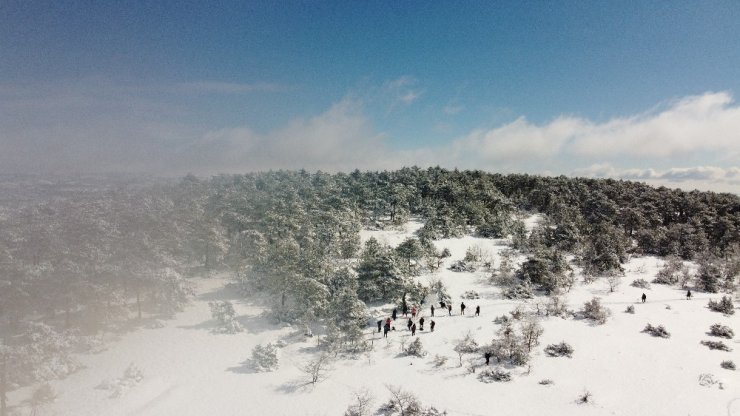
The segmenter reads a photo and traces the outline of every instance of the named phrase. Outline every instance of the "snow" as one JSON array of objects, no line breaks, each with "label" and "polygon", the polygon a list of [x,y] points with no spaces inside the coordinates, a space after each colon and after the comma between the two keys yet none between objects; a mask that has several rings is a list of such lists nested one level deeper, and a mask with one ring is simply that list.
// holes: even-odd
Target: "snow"
[{"label": "snow", "polygon": [[[707,310],[707,300],[721,296],[696,293],[694,299],[686,301],[683,290],[654,284],[649,291],[628,286],[636,278],[651,280],[664,261],[651,257],[631,259],[621,285],[611,294],[604,278],[585,286],[581,277],[571,292],[564,295],[570,309],[576,310],[596,295],[612,313],[605,325],[593,325],[590,321],[552,317],[541,319],[544,332],[533,354],[531,366],[503,368],[514,376],[509,383],[481,383],[476,375],[485,367],[483,357],[467,355],[461,368],[453,345],[470,331],[480,344],[489,343],[500,326],[492,321],[519,306],[528,310],[548,300],[541,297],[524,301],[502,299],[499,289],[488,284],[486,272],[453,272],[444,268],[432,275],[446,284],[454,302],[453,317],[437,308],[435,333],[428,332],[429,305],[419,308],[427,320],[426,331],[417,333],[428,353],[423,359],[401,355],[401,345],[413,339],[401,321],[386,341],[369,325],[366,336],[373,341],[373,350],[353,359],[334,360],[327,379],[312,386],[298,367],[317,355],[317,337],[304,337],[300,328],[273,324],[262,316],[263,309],[238,296],[225,285],[229,280],[223,277],[196,280],[198,296],[185,310],[159,328],[143,327],[123,335],[100,354],[79,356],[86,368],[52,384],[59,397],[38,413],[54,415],[341,415],[352,400],[352,393],[366,387],[375,398],[376,408],[388,399],[387,385],[399,386],[417,395],[422,403],[458,415],[740,415],[740,374],[720,368],[721,360],[739,361],[737,340],[724,340],[734,352],[712,351],[700,344],[711,324],[718,323],[740,330],[738,314],[729,317]],[[452,254],[445,264],[461,259],[469,246],[478,245],[498,263],[498,253],[507,247],[507,241],[468,237],[435,241],[438,248],[448,247]],[[207,303],[214,300],[230,300],[245,331],[234,334],[218,334]],[[255,345],[284,340],[285,344],[279,351],[280,368],[272,372],[256,373],[247,364]],[[401,230],[362,231],[363,242],[372,237],[394,246],[413,234],[422,224],[414,220]],[[141,370],[143,379],[126,386],[119,397],[111,397],[111,391],[95,387],[104,381],[120,379],[131,364]],[[542,351],[546,345],[563,341],[574,347],[573,357],[549,357]],[[10,394],[10,403],[18,413],[28,414],[26,400],[32,389],[24,388]],[[668,339],[656,338],[641,332],[647,323],[665,326],[672,336]],[[468,307],[464,317],[459,314],[460,295],[469,290],[478,291],[480,299],[464,301]],[[708,372],[723,383],[719,385],[701,386],[698,377]],[[377,314],[389,315],[393,305],[370,305]],[[593,395],[588,404],[578,404],[576,400],[587,391]],[[432,363],[436,354],[449,359],[439,368]],[[467,360],[475,359],[477,374],[469,374]],[[635,315],[623,312],[628,305],[634,305]],[[473,316],[476,304],[481,306],[481,317]],[[648,301],[643,305],[638,298],[645,291]],[[543,379],[554,380],[548,387],[538,383]],[[432,277],[425,274],[418,278],[425,283]]]}]

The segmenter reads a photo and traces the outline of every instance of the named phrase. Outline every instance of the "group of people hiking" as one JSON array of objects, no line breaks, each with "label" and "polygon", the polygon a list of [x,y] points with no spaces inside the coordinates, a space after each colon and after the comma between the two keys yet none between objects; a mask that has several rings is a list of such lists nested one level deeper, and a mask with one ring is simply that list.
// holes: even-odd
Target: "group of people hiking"
[{"label": "group of people hiking", "polygon": [[[421,315],[416,306],[412,306],[410,310],[407,304],[403,301],[401,312],[407,320],[406,325],[412,336],[415,336],[417,329],[424,332],[424,326],[426,319]],[[382,319],[377,321],[377,329],[378,333],[383,332],[383,336],[387,338],[388,334],[391,330],[395,330],[393,323],[398,319],[398,308],[393,308],[391,315],[384,322]],[[452,316],[452,302],[439,301],[439,307],[447,311],[449,316]],[[435,320],[430,320],[429,325],[430,332],[434,332],[436,324]],[[465,315],[466,304],[461,301],[460,308],[460,315]],[[435,307],[433,303],[430,308],[431,313],[431,317],[435,317]],[[480,307],[478,304],[475,309],[475,316],[480,316]],[[419,315],[418,321],[415,319]],[[408,316],[410,312],[411,317]]]}]

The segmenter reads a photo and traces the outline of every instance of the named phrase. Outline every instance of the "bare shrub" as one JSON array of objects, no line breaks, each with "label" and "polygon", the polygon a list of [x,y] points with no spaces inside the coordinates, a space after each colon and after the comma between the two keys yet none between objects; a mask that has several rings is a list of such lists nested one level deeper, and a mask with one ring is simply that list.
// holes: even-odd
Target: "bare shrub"
[{"label": "bare shrub", "polygon": [[403,390],[398,386],[385,385],[391,395],[390,399],[380,407],[380,413],[389,416],[399,415],[400,416],[442,416],[447,412],[441,412],[434,407],[424,407],[416,396],[409,392]]},{"label": "bare shrub", "polygon": [[730,327],[719,324],[713,324],[710,328],[709,335],[721,337],[731,339],[734,337],[734,331]]},{"label": "bare shrub", "polygon": [[353,392],[354,401],[350,404],[344,414],[344,416],[370,416],[374,413],[372,409],[374,399],[369,391],[366,388],[361,390]]},{"label": "bare shrub", "polygon": [[626,309],[625,308],[625,313],[635,314],[635,310],[634,305],[628,305]]},{"label": "bare shrub", "polygon": [[649,282],[644,279],[640,278],[633,281],[632,280],[631,286],[643,289],[650,289],[651,287]]},{"label": "bare shrub", "polygon": [[655,337],[670,338],[670,333],[661,325],[656,326],[658,327],[653,326],[649,323],[648,323],[642,332],[645,332],[650,334]]},{"label": "bare shrub", "polygon": [[564,341],[558,344],[549,344],[544,350],[547,355],[553,357],[559,357],[566,356],[571,359],[574,351],[573,347],[569,344]]},{"label": "bare shrub", "polygon": [[511,373],[499,369],[495,369],[486,368],[479,373],[478,378],[481,382],[487,383],[496,382],[507,382],[511,381]]},{"label": "bare shrub", "polygon": [[725,369],[732,370],[736,370],[736,366],[734,362],[730,360],[726,360],[721,362],[720,366]]},{"label": "bare shrub", "polygon": [[539,380],[538,384],[543,385],[549,386],[554,384],[554,381],[550,379],[544,379],[540,381]]},{"label": "bare shrub", "polygon": [[298,368],[307,375],[310,383],[315,385],[317,382],[322,381],[328,378],[328,374],[331,369],[331,360],[329,354],[322,354],[314,359],[299,366]]},{"label": "bare shrub", "polygon": [[718,302],[714,300],[709,300],[708,304],[708,308],[713,311],[722,313],[728,315],[734,314],[734,306],[732,300],[729,296],[723,296],[721,300]]},{"label": "bare shrub", "polygon": [[700,342],[702,345],[706,345],[708,347],[712,350],[716,350],[727,351],[727,352],[732,351],[732,349],[724,343],[721,341],[711,341],[705,340]]},{"label": "bare shrub", "polygon": [[585,391],[582,395],[578,397],[577,402],[577,403],[582,404],[586,404],[592,401],[592,395],[589,391]]}]

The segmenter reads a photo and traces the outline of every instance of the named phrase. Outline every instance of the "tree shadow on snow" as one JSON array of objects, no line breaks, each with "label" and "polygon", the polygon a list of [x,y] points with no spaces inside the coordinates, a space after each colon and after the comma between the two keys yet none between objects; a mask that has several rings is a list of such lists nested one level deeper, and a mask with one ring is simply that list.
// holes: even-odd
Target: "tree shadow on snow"
[{"label": "tree shadow on snow", "polygon": [[292,394],[301,391],[307,390],[314,385],[311,382],[299,379],[291,381],[276,387],[275,391],[286,394]]},{"label": "tree shadow on snow", "polygon": [[244,298],[233,285],[227,284],[214,290],[199,295],[198,298],[199,300],[208,301],[243,301]]},{"label": "tree shadow on snow", "polygon": [[227,368],[227,372],[228,371],[238,374],[253,374],[258,373],[252,364],[251,359],[247,359],[241,363],[237,366]]}]

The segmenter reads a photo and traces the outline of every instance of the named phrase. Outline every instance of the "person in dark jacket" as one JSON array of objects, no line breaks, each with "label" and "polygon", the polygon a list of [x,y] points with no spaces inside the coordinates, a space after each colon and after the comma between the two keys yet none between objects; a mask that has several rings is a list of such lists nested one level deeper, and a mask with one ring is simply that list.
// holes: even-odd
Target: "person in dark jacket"
[{"label": "person in dark jacket", "polygon": [[382,322],[383,322],[382,320],[378,320],[377,323],[378,333],[381,332]]},{"label": "person in dark jacket", "polygon": [[477,305],[475,311],[475,316],[480,316],[480,307],[481,306]]},{"label": "person in dark jacket", "polygon": [[431,320],[430,324],[430,328],[431,332],[434,332],[434,329],[436,324],[434,320]]},{"label": "person in dark jacket", "polygon": [[434,316],[435,308],[433,304],[431,306],[431,314],[432,318]]},{"label": "person in dark jacket", "polygon": [[411,330],[412,336],[415,336],[415,333],[417,328],[415,323],[411,326]]},{"label": "person in dark jacket", "polygon": [[464,313],[466,306],[463,301],[462,303],[461,301],[461,305],[460,307],[461,311],[461,315],[464,315]]},{"label": "person in dark jacket", "polygon": [[645,303],[646,301],[646,297],[647,297],[645,293],[643,293],[641,297],[642,301],[642,303]]},{"label": "person in dark jacket", "polygon": [[451,316],[452,304],[448,304],[448,315]]},{"label": "person in dark jacket", "polygon": [[690,288],[687,292],[686,296],[687,300],[690,300],[692,296],[692,295]]},{"label": "person in dark jacket", "polygon": [[408,307],[404,300],[404,303],[402,305],[402,312],[406,318],[408,311]]},{"label": "person in dark jacket", "polygon": [[421,331],[423,331],[424,325],[425,320],[424,317],[421,317],[419,320],[420,327],[419,325],[420,332]]},{"label": "person in dark jacket", "polygon": [[395,307],[392,312],[392,319],[394,322],[397,318],[397,310]]},{"label": "person in dark jacket", "polygon": [[413,323],[413,321],[409,318],[407,322],[407,328],[410,330]]},{"label": "person in dark jacket", "polygon": [[484,355],[486,361],[486,365],[489,365],[490,363],[490,359],[492,355],[493,354],[489,351],[486,351]]},{"label": "person in dark jacket", "polygon": [[390,326],[389,324],[385,324],[384,327],[384,336],[386,339],[388,335],[387,335],[390,330]]}]

